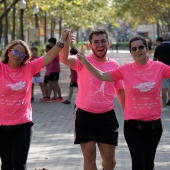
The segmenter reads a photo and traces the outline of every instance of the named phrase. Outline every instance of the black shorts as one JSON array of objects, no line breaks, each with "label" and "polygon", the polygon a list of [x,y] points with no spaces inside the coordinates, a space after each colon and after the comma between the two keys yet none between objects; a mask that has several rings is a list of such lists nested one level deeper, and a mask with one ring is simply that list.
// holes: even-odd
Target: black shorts
[{"label": "black shorts", "polygon": [[50,73],[50,81],[58,81],[59,79],[59,72],[54,72]]},{"label": "black shorts", "polygon": [[115,147],[118,143],[118,130],[119,126],[114,110],[109,111],[105,113],[99,114],[91,113],[83,110],[75,106],[74,113],[74,121],[75,133],[74,131],[75,139],[74,144],[87,143],[85,142],[95,141],[99,143],[100,143],[115,145]]},{"label": "black shorts", "polygon": [[71,82],[70,85],[70,87],[78,87],[77,82]]},{"label": "black shorts", "polygon": [[46,75],[44,77],[44,83],[48,83],[49,79],[50,81],[50,76]]}]

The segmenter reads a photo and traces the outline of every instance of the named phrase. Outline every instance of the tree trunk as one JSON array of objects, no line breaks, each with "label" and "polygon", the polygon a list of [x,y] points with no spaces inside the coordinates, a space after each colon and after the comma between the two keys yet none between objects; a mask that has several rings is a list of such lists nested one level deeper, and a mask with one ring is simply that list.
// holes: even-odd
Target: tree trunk
[{"label": "tree trunk", "polygon": [[79,41],[79,27],[77,27],[77,31],[76,42],[78,45]]},{"label": "tree trunk", "polygon": [[62,27],[62,17],[60,17],[59,22],[59,39],[61,37]]},{"label": "tree trunk", "polygon": [[[0,30],[0,44],[2,41],[2,37],[3,31],[3,27],[1,25]],[[0,24],[1,22],[3,26],[3,19],[0,19]]]},{"label": "tree trunk", "polygon": [[[5,23],[4,27],[5,25],[4,31],[6,32],[4,32],[5,46],[8,44],[8,24],[9,26],[8,21],[8,13],[5,17]],[[7,5],[5,0],[4,3],[4,13],[7,9]]]},{"label": "tree trunk", "polygon": [[44,45],[47,41],[47,13],[45,11],[44,18]]},{"label": "tree trunk", "polygon": [[170,32],[170,9],[168,9],[168,32]]},{"label": "tree trunk", "polygon": [[12,40],[16,39],[15,38],[15,29],[16,29],[15,25],[15,21],[16,11],[16,7],[14,5],[13,10],[13,15],[12,28],[13,26],[12,31]]},{"label": "tree trunk", "polygon": [[51,37],[54,37],[55,26],[56,22],[55,23],[55,18],[51,18]]}]

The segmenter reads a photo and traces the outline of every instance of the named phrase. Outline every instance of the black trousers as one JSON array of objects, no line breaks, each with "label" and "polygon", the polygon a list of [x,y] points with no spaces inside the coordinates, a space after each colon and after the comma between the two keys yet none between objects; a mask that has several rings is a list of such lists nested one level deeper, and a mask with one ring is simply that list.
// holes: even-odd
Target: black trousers
[{"label": "black trousers", "polygon": [[33,123],[31,122],[27,122],[29,123],[19,124],[21,125],[4,126],[0,126],[0,150],[1,166],[1,170],[26,170],[27,159],[31,141],[32,137],[33,127]]},{"label": "black trousers", "polygon": [[141,121],[132,120],[126,121],[124,123],[124,133],[125,139],[129,148],[132,160],[132,170],[153,170],[154,166],[154,161],[157,147],[161,137],[163,129],[162,128],[162,124],[160,119],[157,119],[159,120],[145,122]]}]

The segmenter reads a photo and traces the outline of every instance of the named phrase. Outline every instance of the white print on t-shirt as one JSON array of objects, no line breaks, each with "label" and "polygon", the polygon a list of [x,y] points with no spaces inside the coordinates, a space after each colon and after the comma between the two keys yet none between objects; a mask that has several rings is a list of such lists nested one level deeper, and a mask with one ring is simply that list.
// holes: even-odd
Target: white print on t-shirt
[{"label": "white print on t-shirt", "polygon": [[133,87],[139,89],[141,93],[142,92],[146,92],[149,91],[154,88],[154,86],[155,82],[143,82],[145,83],[141,83],[138,85]]},{"label": "white print on t-shirt", "polygon": [[98,91],[95,92],[95,94],[99,92],[102,92],[104,97],[104,89],[106,81],[105,83],[105,81],[103,82],[102,83]]},{"label": "white print on t-shirt", "polygon": [[24,88],[26,83],[27,82],[24,82],[20,81],[20,82],[13,84],[6,84],[6,86],[11,88],[12,90],[16,91]]}]

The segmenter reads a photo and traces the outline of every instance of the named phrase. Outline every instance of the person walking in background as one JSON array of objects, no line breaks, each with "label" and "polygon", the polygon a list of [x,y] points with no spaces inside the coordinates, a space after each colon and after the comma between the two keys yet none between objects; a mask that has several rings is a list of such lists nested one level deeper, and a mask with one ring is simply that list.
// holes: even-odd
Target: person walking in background
[{"label": "person walking in background", "polygon": [[[52,90],[50,84],[49,86],[50,74],[50,69],[49,68],[50,64],[48,65],[47,65],[45,69],[46,69],[46,72],[45,72],[43,85],[44,87],[45,96],[42,100],[41,98],[41,102],[51,102],[52,101],[50,97],[51,93]],[[51,46],[47,44],[45,50],[46,54],[50,49],[51,51],[52,47],[49,47]]]},{"label": "person walking in background", "polygon": [[63,42],[67,40],[67,36],[70,41],[76,40],[73,36],[69,34],[68,30],[62,31],[61,40],[44,56],[30,62],[31,54],[30,50],[28,46],[24,41],[20,40],[14,40],[7,46],[2,55],[2,59],[0,63],[0,75],[1,79],[0,88],[0,145],[1,170],[27,170],[27,159],[31,141],[32,137],[33,128],[32,115],[32,109],[30,101],[31,97],[32,79],[33,75],[40,71],[51,62],[55,59],[56,56],[64,46]]},{"label": "person walking in background", "polygon": [[[42,93],[43,99],[45,96],[45,92],[43,84],[43,80],[42,79],[41,74],[42,73],[38,72],[37,73],[33,75],[32,81],[32,85],[31,98],[31,102],[35,101],[34,100],[34,88],[35,84],[37,84],[38,83],[40,87]],[[32,53],[30,61],[32,61],[39,58],[39,56],[37,56],[37,50],[39,50],[35,47],[32,47],[31,49],[31,53]]]},{"label": "person walking in background", "polygon": [[123,80],[125,87],[125,100],[124,115],[125,119],[124,124],[124,133],[125,139],[129,148],[132,160],[132,170],[154,170],[154,161],[157,147],[159,142],[162,135],[161,110],[160,96],[161,88],[161,83],[164,78],[170,78],[170,67],[167,65],[158,61],[154,61],[148,60],[147,54],[147,44],[145,39],[141,37],[135,37],[130,40],[129,47],[130,52],[135,62],[128,63],[123,65],[118,68],[113,69],[106,72],[99,70],[96,66],[91,64],[86,56],[80,51],[77,55],[79,59],[90,72],[94,76],[98,79],[102,81],[112,82],[114,81]]},{"label": "person walking in background", "polygon": [[[78,87],[77,82],[77,72],[75,70],[71,69],[70,68],[71,76],[70,74],[71,80],[69,90],[69,94],[67,99],[61,103],[66,104],[70,104],[71,103],[71,99],[73,94],[73,89],[74,87]],[[76,49],[72,48],[70,51],[70,55],[76,55],[77,53]]]},{"label": "person walking in background", "polygon": [[158,46],[162,44],[163,40],[163,38],[162,37],[158,37],[156,40],[155,45]]},{"label": "person walking in background", "polygon": [[[55,59],[54,59],[52,63],[51,62],[49,67],[50,71],[50,77],[49,84],[54,93],[53,102],[62,102],[63,100],[61,93],[60,87],[58,82],[60,73],[60,68],[59,55],[57,55]],[[56,41],[56,38],[51,38],[47,41],[49,42],[49,46],[53,48],[56,43],[57,39]],[[58,98],[57,96],[58,94]]]},{"label": "person walking in background", "polygon": [[[157,46],[154,53],[154,57],[153,60],[155,61],[157,60],[169,66],[170,66],[170,49],[169,51],[170,47],[170,32],[167,32],[162,35],[163,41],[161,45]],[[167,110],[167,104],[169,105],[170,104],[169,100],[167,103],[167,99],[168,90],[170,87],[170,82],[169,78],[165,78],[164,80],[163,78],[162,85],[162,100],[163,106],[162,111],[166,112]]]},{"label": "person walking in background", "polygon": [[[71,68],[77,71],[78,77],[78,92],[76,98],[74,110],[74,124],[75,144],[80,144],[84,159],[84,170],[97,170],[96,159],[96,143],[99,149],[102,160],[102,165],[105,170],[113,170],[116,164],[115,153],[115,149],[118,142],[118,129],[119,125],[114,111],[114,89],[116,93],[119,101],[123,110],[124,106],[124,91],[122,81],[120,81],[113,83],[102,81],[97,80],[83,65],[78,59],[72,56],[69,56],[69,42],[64,46],[68,48],[66,48],[60,52],[60,61]],[[89,46],[93,53],[88,55],[88,60],[92,63],[98,68],[104,71],[110,70],[113,68],[119,68],[119,63],[112,59],[107,55],[107,51],[109,47],[108,35],[106,31],[101,29],[99,29],[91,32],[89,36]]]}]

